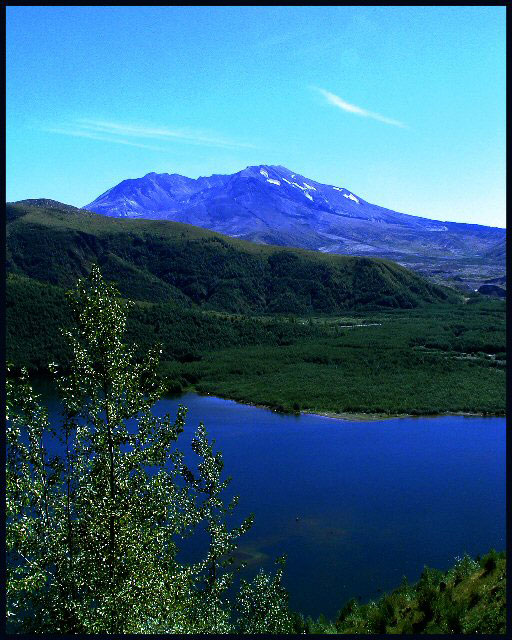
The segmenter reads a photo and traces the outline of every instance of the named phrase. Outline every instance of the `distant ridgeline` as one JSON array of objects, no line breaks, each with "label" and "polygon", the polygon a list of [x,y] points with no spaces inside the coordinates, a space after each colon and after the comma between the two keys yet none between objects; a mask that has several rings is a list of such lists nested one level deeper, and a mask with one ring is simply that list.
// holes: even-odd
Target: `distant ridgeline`
[{"label": "distant ridgeline", "polygon": [[98,262],[105,276],[117,282],[123,295],[136,300],[152,302],[175,302],[181,305],[193,304],[217,310],[239,313],[292,313],[329,312],[357,308],[410,308],[430,302],[455,301],[460,297],[451,290],[431,283],[389,260],[329,255],[311,251],[253,244],[189,225],[168,221],[132,220],[107,217],[46,200],[7,204],[7,271],[62,287],[72,287],[78,278],[87,274],[92,263]]},{"label": "distant ridgeline", "polygon": [[[67,317],[64,292],[89,272],[91,265],[97,262],[106,278],[116,282],[123,296],[139,302],[131,316],[155,315],[154,324],[173,320],[196,324],[198,334],[218,335],[221,345],[246,344],[252,334],[268,331],[260,324],[230,322],[229,330],[211,315],[212,311],[242,314],[291,314],[336,313],[345,310],[370,310],[417,307],[432,303],[457,303],[461,295],[446,287],[436,285],[392,262],[382,259],[349,257],[304,250],[254,244],[189,225],[170,221],[138,220],[111,218],[45,199],[7,204],[7,311],[10,357],[19,362],[25,358],[13,352],[19,347],[25,354],[29,344],[21,344],[20,335],[38,336],[31,362],[45,361],[59,342],[57,328]],[[195,339],[189,335],[182,337],[183,352],[187,341]],[[263,334],[253,340],[268,341]],[[154,304],[166,307],[156,312]],[[292,331],[301,332],[297,325]]]},{"label": "distant ridgeline", "polygon": [[195,225],[227,235],[263,244],[311,249],[326,253],[384,258],[398,263],[438,282],[469,292],[497,277],[505,276],[505,229],[482,225],[439,221],[397,212],[367,201],[344,186],[324,184],[280,166],[261,165],[248,167],[231,175],[215,175],[193,179],[177,174],[151,173],[139,178],[122,180],[86,206],[88,210],[112,217],[169,220]]}]

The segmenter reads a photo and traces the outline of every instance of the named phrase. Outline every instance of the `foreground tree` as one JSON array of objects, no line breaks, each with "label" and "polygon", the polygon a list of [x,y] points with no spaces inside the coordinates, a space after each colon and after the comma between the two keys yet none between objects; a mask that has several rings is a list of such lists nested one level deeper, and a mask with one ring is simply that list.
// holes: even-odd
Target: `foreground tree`
[{"label": "foreground tree", "polygon": [[[15,383],[8,374],[7,391],[7,614],[14,630],[65,633],[235,633],[285,633],[294,630],[279,567],[274,577],[261,573],[250,583],[243,581],[234,603],[226,596],[235,576],[232,554],[239,538],[251,527],[251,516],[231,530],[226,522],[236,505],[237,497],[225,506],[221,495],[230,480],[221,480],[222,454],[214,452],[201,423],[191,444],[200,461],[193,471],[184,462],[184,455],[174,445],[185,424],[186,409],[180,406],[176,417],[153,415],[152,408],[163,392],[156,373],[160,351],[154,348],[142,359],[136,357],[135,348],[122,342],[126,321],[126,305],[116,288],[105,282],[96,266],[87,279],[80,281],[69,297],[75,320],[74,330],[65,333],[74,353],[68,373],[59,373],[57,365],[50,365],[56,374],[63,408],[61,430],[51,430],[47,412],[31,389],[26,372]],[[203,559],[190,566],[177,561],[177,541],[204,525],[210,543]],[[52,440],[60,439],[61,456],[47,454]]]}]

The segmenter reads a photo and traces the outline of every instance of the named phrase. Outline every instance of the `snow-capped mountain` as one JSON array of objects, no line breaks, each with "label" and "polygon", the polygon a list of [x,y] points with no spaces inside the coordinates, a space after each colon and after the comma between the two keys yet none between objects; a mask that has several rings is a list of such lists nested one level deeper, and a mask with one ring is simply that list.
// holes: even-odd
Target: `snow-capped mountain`
[{"label": "snow-capped mountain", "polygon": [[148,174],[142,178],[124,180],[83,208],[108,216],[173,220],[191,224],[255,242],[306,248],[332,253],[386,257],[418,269],[438,266],[448,259],[461,260],[479,258],[504,262],[505,230],[486,226],[437,221],[396,212],[370,203],[340,184],[326,185],[279,166],[251,166],[232,175],[214,175],[194,180],[177,174]]}]

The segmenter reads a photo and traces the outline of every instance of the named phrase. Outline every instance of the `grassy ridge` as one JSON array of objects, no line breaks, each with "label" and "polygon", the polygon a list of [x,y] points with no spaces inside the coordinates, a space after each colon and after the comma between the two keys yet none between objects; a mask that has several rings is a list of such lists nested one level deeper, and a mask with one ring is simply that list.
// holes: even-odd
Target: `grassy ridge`
[{"label": "grassy ridge", "polygon": [[362,605],[355,600],[348,602],[340,612],[335,622],[330,622],[322,617],[317,621],[307,619],[301,632],[312,633],[358,634],[506,634],[506,557],[504,552],[498,553],[491,551],[482,558],[474,560],[467,556],[457,560],[456,565],[446,572],[425,567],[419,581],[413,586],[404,581],[402,585],[377,601]]},{"label": "grassy ridge", "polygon": [[118,283],[122,294],[132,299],[150,302],[173,302],[181,306],[194,305],[235,313],[332,313],[348,309],[411,308],[434,302],[460,302],[460,295],[449,289],[435,285],[388,260],[329,255],[311,251],[258,245],[227,237],[217,233],[170,221],[120,220],[78,210],[8,204],[7,209],[7,265],[9,271],[62,287],[72,287],[78,278],[87,274],[93,262],[99,262],[105,277]]}]

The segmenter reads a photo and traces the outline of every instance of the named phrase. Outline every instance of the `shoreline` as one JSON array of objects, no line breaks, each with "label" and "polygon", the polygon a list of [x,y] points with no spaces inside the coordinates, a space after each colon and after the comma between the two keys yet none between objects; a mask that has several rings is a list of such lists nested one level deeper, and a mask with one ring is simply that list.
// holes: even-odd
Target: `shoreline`
[{"label": "shoreline", "polygon": [[[224,400],[229,400],[241,404],[271,411],[278,414],[298,417],[302,415],[309,415],[329,418],[335,420],[355,422],[366,422],[383,421],[404,418],[436,418],[452,416],[491,418],[507,418],[506,413],[468,412],[470,411],[448,411],[437,413],[423,413],[419,414],[401,413],[394,413],[358,412],[353,413],[349,412],[340,412],[314,410],[286,411],[280,411],[275,407],[271,405],[240,400],[214,393],[204,392],[200,392],[192,385],[183,389],[177,393],[166,389],[164,394],[173,397],[179,397],[186,393],[194,393],[200,396],[204,396],[215,397]],[[37,376],[39,380],[42,379],[46,382],[50,382],[53,387],[54,381],[50,376]]]},{"label": "shoreline", "polygon": [[186,393],[195,393],[200,396],[215,397],[224,400],[229,400],[241,404],[271,411],[279,414],[299,417],[302,415],[310,415],[329,418],[335,420],[355,422],[361,422],[382,421],[403,418],[438,418],[452,416],[491,418],[506,418],[506,414],[476,412],[456,411],[450,412],[414,414],[402,413],[392,413],[358,412],[354,413],[344,412],[340,413],[328,411],[306,410],[296,411],[278,411],[274,406],[248,401],[244,401],[229,397],[207,392],[198,392],[193,386],[183,390],[181,394]]},{"label": "shoreline", "polygon": [[455,412],[430,413],[418,414],[412,414],[402,413],[398,414],[360,413],[353,414],[349,413],[318,412],[312,411],[304,411],[300,414],[316,415],[329,418],[356,422],[371,421],[382,421],[403,418],[439,418],[451,416],[474,417],[479,417],[484,418],[489,417],[496,418],[501,417],[506,418],[506,415],[495,414],[491,414],[480,412],[465,412],[461,411]]}]

